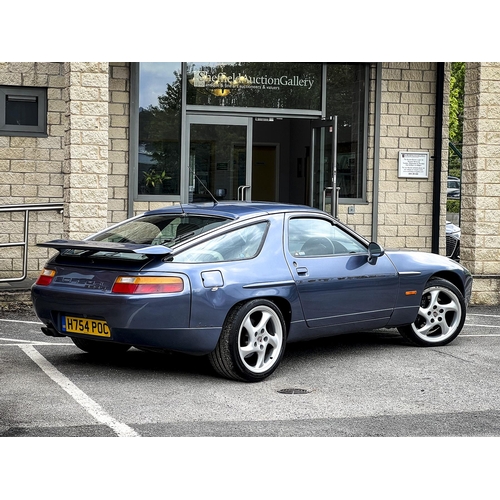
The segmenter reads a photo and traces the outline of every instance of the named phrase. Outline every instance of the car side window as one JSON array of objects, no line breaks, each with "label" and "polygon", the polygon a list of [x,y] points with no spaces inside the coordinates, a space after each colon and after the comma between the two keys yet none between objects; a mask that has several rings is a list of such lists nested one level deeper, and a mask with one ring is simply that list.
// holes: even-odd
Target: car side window
[{"label": "car side window", "polygon": [[268,224],[264,222],[244,227],[224,234],[194,246],[172,257],[173,262],[193,263],[204,262],[230,261],[250,259],[256,256],[259,252],[264,240]]},{"label": "car side window", "polygon": [[340,227],[333,224],[329,220],[318,218],[293,218],[289,220],[288,243],[288,248],[290,253],[296,257],[302,257],[325,256],[341,254],[366,253],[366,247],[360,242],[347,233]]}]

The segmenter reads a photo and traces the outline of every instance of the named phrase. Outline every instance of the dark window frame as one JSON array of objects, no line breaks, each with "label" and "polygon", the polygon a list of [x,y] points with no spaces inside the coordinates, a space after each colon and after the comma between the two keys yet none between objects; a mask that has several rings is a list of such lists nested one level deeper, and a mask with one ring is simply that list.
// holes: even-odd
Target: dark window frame
[{"label": "dark window frame", "polygon": [[[47,89],[42,87],[0,86],[0,136],[47,137]],[[22,98],[37,98],[37,111],[38,125],[16,125],[6,123],[6,108],[8,97],[18,96]]]}]

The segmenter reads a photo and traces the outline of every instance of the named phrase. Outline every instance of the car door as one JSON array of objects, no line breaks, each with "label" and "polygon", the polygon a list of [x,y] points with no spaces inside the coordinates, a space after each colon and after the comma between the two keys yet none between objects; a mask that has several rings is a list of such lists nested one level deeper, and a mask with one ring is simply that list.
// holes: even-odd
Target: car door
[{"label": "car door", "polygon": [[399,286],[399,279],[395,268],[389,258],[384,255],[369,262],[367,245],[361,238],[357,238],[332,219],[319,216],[290,216],[285,231],[285,254],[294,279],[296,283],[305,319],[308,327],[332,327],[353,324],[353,328],[374,328],[384,326],[392,314]]}]

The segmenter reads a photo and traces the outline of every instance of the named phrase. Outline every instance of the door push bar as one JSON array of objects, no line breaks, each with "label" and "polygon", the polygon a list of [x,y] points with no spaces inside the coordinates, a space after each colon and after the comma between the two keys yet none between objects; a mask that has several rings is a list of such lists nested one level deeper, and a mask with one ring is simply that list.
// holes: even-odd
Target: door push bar
[{"label": "door push bar", "polygon": [[250,188],[252,186],[248,185],[242,185],[238,187],[238,197],[237,197],[239,201],[246,201],[246,190]]}]

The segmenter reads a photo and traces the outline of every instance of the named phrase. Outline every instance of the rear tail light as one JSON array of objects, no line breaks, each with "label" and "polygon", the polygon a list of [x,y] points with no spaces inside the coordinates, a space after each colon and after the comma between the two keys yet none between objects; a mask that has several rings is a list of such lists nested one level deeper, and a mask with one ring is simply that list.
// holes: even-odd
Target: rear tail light
[{"label": "rear tail light", "polygon": [[45,286],[49,285],[52,281],[57,271],[53,270],[47,269],[44,268],[41,273],[37,281],[36,282],[37,285]]},{"label": "rear tail light", "polygon": [[184,288],[184,283],[182,279],[178,277],[137,277],[125,276],[123,277],[118,277],[115,282],[112,289],[112,293],[131,294],[143,294],[166,293],[170,293],[181,292]]}]

